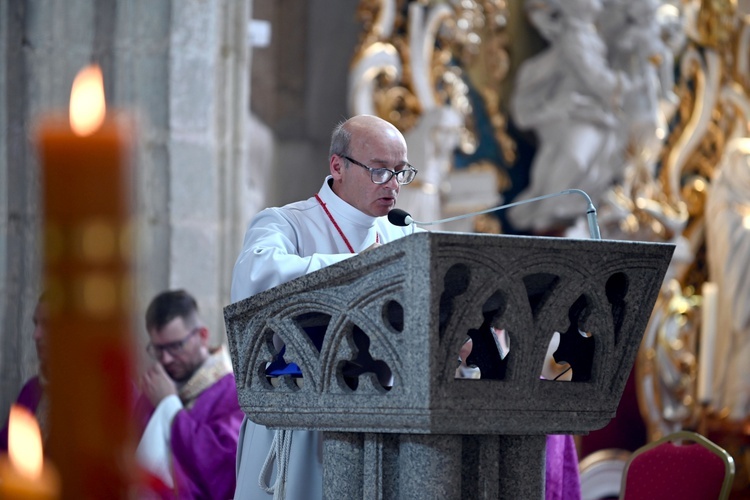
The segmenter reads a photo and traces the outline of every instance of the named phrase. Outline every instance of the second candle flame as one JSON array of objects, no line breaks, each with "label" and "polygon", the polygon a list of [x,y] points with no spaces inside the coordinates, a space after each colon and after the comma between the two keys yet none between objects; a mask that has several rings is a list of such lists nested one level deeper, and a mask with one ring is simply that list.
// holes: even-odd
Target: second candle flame
[{"label": "second candle flame", "polygon": [[30,479],[36,479],[41,476],[43,465],[43,452],[40,428],[33,414],[20,405],[13,405],[10,410],[8,428],[9,432],[8,441],[8,452],[10,460],[18,473]]}]

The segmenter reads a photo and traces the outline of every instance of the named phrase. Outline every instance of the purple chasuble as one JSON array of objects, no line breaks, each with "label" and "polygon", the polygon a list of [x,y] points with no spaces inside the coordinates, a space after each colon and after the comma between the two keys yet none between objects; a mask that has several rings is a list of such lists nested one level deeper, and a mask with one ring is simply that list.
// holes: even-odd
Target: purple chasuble
[{"label": "purple chasuble", "polygon": [[580,482],[577,453],[573,437],[569,435],[548,435],[546,439],[546,470],[545,477],[546,481],[545,500],[579,500],[581,496]]}]

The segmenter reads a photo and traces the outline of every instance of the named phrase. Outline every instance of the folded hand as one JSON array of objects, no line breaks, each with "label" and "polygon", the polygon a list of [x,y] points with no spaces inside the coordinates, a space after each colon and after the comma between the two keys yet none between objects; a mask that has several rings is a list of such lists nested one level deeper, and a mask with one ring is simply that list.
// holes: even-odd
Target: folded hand
[{"label": "folded hand", "polygon": [[173,394],[177,394],[177,389],[174,382],[166,372],[160,363],[154,363],[143,375],[141,379],[141,388],[151,402],[155,407],[166,397]]}]

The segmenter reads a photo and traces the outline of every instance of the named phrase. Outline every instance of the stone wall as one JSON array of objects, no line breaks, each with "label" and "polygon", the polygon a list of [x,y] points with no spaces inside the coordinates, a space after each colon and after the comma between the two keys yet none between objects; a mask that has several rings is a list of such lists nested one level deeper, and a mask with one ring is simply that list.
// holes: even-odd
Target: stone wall
[{"label": "stone wall", "polygon": [[312,196],[322,184],[322,179],[329,171],[327,159],[331,131],[338,122],[349,116],[346,101],[348,72],[361,29],[355,13],[359,2],[348,0],[253,0],[253,18],[271,21],[272,28],[271,42],[268,47],[253,50],[251,108],[260,121],[267,125],[273,133],[276,144],[272,171],[264,186],[268,205],[279,205]]}]

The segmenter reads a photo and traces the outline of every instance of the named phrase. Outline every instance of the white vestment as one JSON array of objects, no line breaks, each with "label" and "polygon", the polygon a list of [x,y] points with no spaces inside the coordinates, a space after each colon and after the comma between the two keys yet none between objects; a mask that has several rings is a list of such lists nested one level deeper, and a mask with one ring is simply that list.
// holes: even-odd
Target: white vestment
[{"label": "white vestment", "polygon": [[[278,208],[269,208],[262,211],[251,221],[246,232],[242,249],[234,267],[231,291],[231,302],[236,302],[306,274],[351,257],[345,238],[356,253],[364,250],[375,242],[386,243],[412,233],[415,229],[394,226],[384,217],[370,217],[343,201],[330,189],[328,176],[318,194],[344,235],[340,233],[315,197]],[[285,498],[289,500],[311,500],[322,499],[322,438],[317,431],[294,430],[292,434],[291,449],[287,466],[287,481],[284,488]],[[259,475],[270,449],[275,432],[245,419],[241,428],[238,449],[236,500],[245,500],[272,497],[259,486]],[[274,484],[278,464],[274,464],[273,472],[267,484]]]}]

